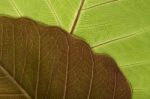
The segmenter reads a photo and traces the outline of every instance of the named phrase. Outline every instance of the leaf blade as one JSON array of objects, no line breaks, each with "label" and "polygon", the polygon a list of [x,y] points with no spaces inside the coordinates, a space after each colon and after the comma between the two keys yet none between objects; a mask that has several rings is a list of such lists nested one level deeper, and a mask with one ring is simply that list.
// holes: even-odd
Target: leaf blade
[{"label": "leaf blade", "polygon": [[[65,98],[88,99],[98,98],[100,97],[104,99],[112,98],[116,98],[131,99],[131,92],[130,87],[126,79],[117,66],[115,62],[111,57],[104,55],[102,56],[93,54],[90,47],[83,41],[69,34],[65,31],[60,28],[56,27],[49,27],[45,25],[36,22],[30,19],[26,18],[21,18],[17,19],[5,17],[0,17],[0,23],[2,27],[1,30],[0,35],[3,35],[1,40],[1,60],[0,60],[3,65],[1,68],[5,68],[3,71],[10,75],[9,79],[16,84],[19,89],[26,95],[28,99],[39,99],[43,98],[50,99],[67,99]],[[119,84],[116,87],[116,82]],[[103,93],[104,89],[106,93]],[[116,79],[111,79],[114,77]],[[97,85],[99,88],[97,89]]]}]

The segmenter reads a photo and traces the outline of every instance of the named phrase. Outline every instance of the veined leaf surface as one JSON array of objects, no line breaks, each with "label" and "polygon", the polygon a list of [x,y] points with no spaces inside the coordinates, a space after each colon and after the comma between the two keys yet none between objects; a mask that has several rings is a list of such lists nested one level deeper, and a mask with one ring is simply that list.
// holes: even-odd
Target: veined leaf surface
[{"label": "veined leaf surface", "polygon": [[[0,98],[6,99],[11,98],[20,99],[24,98],[29,99],[131,99],[132,95],[131,88],[123,74],[120,71],[115,61],[110,57],[106,55],[97,55],[93,54],[91,48],[83,41],[74,37],[65,31],[58,27],[42,25],[30,19],[26,18],[21,18],[17,19],[5,17],[0,17],[0,53],[0,70],[1,75],[0,77],[4,79],[4,83],[0,83]],[[11,82],[12,86],[9,86]]]},{"label": "veined leaf surface", "polygon": [[128,79],[131,82],[133,90],[133,99],[146,99],[150,98],[150,85],[149,87],[150,80],[149,75],[150,69],[149,65],[150,55],[150,32],[149,28],[150,22],[150,5],[149,7],[150,1],[148,0],[73,0],[75,1],[67,0],[0,0],[0,13],[12,16],[18,17],[22,16],[26,16],[39,21],[43,22],[47,24],[60,26],[67,31],[72,33],[84,39],[93,49],[97,53],[105,53],[109,54],[113,56]]}]

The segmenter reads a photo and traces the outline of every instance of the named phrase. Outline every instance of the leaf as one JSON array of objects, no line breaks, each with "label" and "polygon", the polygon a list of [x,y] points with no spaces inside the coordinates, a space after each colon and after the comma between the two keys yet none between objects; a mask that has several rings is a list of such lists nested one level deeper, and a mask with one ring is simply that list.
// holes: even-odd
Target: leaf
[{"label": "leaf", "polygon": [[[71,32],[74,23],[75,28],[74,29],[73,34],[84,39],[93,49],[97,53],[106,53],[112,56],[116,60],[120,67],[123,72],[131,83],[133,90],[133,99],[146,99],[150,98],[150,84],[149,86],[150,81],[149,74],[150,70],[149,63],[150,56],[149,52],[150,48],[150,34],[149,30],[150,22],[150,5],[149,7],[150,1],[148,0],[72,0],[74,1],[68,0],[11,0],[0,0],[0,13],[3,14],[18,17],[22,16],[26,16],[44,23],[52,25],[56,25],[64,29],[69,32]],[[81,6],[81,2],[83,2],[83,6]],[[78,9],[81,8],[81,10]],[[78,18],[77,16],[78,13]]]},{"label": "leaf", "polygon": [[[114,60],[110,57],[106,55],[97,55],[93,54],[90,47],[83,41],[79,39],[74,37],[65,31],[57,27],[51,27],[41,24],[35,22],[30,19],[24,18],[15,19],[6,17],[0,17],[0,53],[0,62],[1,60],[0,72],[1,76],[0,77],[6,79],[5,83],[0,84],[0,98],[7,98],[11,96],[11,98],[26,99],[102,99],[131,99],[131,90],[129,85],[123,74],[122,74]],[[12,86],[9,88],[11,82]]]}]

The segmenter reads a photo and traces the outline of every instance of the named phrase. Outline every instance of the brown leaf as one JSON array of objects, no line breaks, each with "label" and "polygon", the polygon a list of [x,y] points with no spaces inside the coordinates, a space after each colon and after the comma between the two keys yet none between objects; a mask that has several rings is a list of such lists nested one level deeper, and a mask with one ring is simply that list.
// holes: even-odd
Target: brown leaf
[{"label": "brown leaf", "polygon": [[115,61],[110,57],[106,55],[95,55],[91,50],[88,44],[74,36],[69,34],[63,30],[58,27],[52,26],[47,26],[27,18],[19,18],[19,19],[4,17],[0,17],[0,60],[1,64],[0,69],[0,98],[7,99],[13,98],[14,99],[131,99],[131,90],[129,85],[126,79],[119,69]]}]

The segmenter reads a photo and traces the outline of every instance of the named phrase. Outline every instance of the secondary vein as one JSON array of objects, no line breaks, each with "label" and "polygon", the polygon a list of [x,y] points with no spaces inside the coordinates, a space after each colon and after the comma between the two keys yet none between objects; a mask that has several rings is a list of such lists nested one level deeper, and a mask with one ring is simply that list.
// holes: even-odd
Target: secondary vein
[{"label": "secondary vein", "polygon": [[49,0],[45,0],[46,3],[50,11],[51,10],[53,13],[54,17],[57,22],[59,26],[61,26],[61,22],[55,10],[52,5],[51,1]]},{"label": "secondary vein", "polygon": [[93,83],[94,73],[94,68],[95,64],[94,59],[91,51],[92,64],[92,68],[91,77],[90,83],[89,90],[88,94],[87,99],[90,99],[91,91]]},{"label": "secondary vein", "polygon": [[3,68],[0,64],[0,69],[2,70],[5,75],[7,75],[7,76],[12,82],[14,84],[18,87],[16,88],[19,88],[22,93],[28,98],[26,99],[33,99],[31,97],[23,88],[10,74],[4,69],[6,68]]},{"label": "secondary vein", "polygon": [[113,95],[113,99],[115,99],[116,90],[117,80],[117,73],[115,73],[114,84],[114,88]]},{"label": "secondary vein", "polygon": [[[39,50],[38,55],[39,53],[38,58],[38,62],[37,75],[36,87],[35,92],[35,99],[39,98],[38,97],[38,90],[39,82],[40,72],[41,58],[41,37],[39,32],[38,32],[39,38],[39,43],[38,48],[39,46]],[[40,30],[36,30],[38,31]]]},{"label": "secondary vein", "polygon": [[14,0],[10,0],[10,2],[12,6],[15,10],[18,15],[20,16],[24,15],[22,13],[17,6]]},{"label": "secondary vein", "polygon": [[89,7],[82,9],[85,10],[86,10],[94,8],[102,5],[109,4],[120,0],[111,0],[109,1],[108,1],[101,3],[93,5]]},{"label": "secondary vein", "polygon": [[65,81],[64,92],[63,99],[66,99],[67,86],[68,82],[68,77],[69,65],[69,54],[70,50],[69,43],[67,35],[66,37],[68,46],[67,55],[67,61],[66,74]]}]

